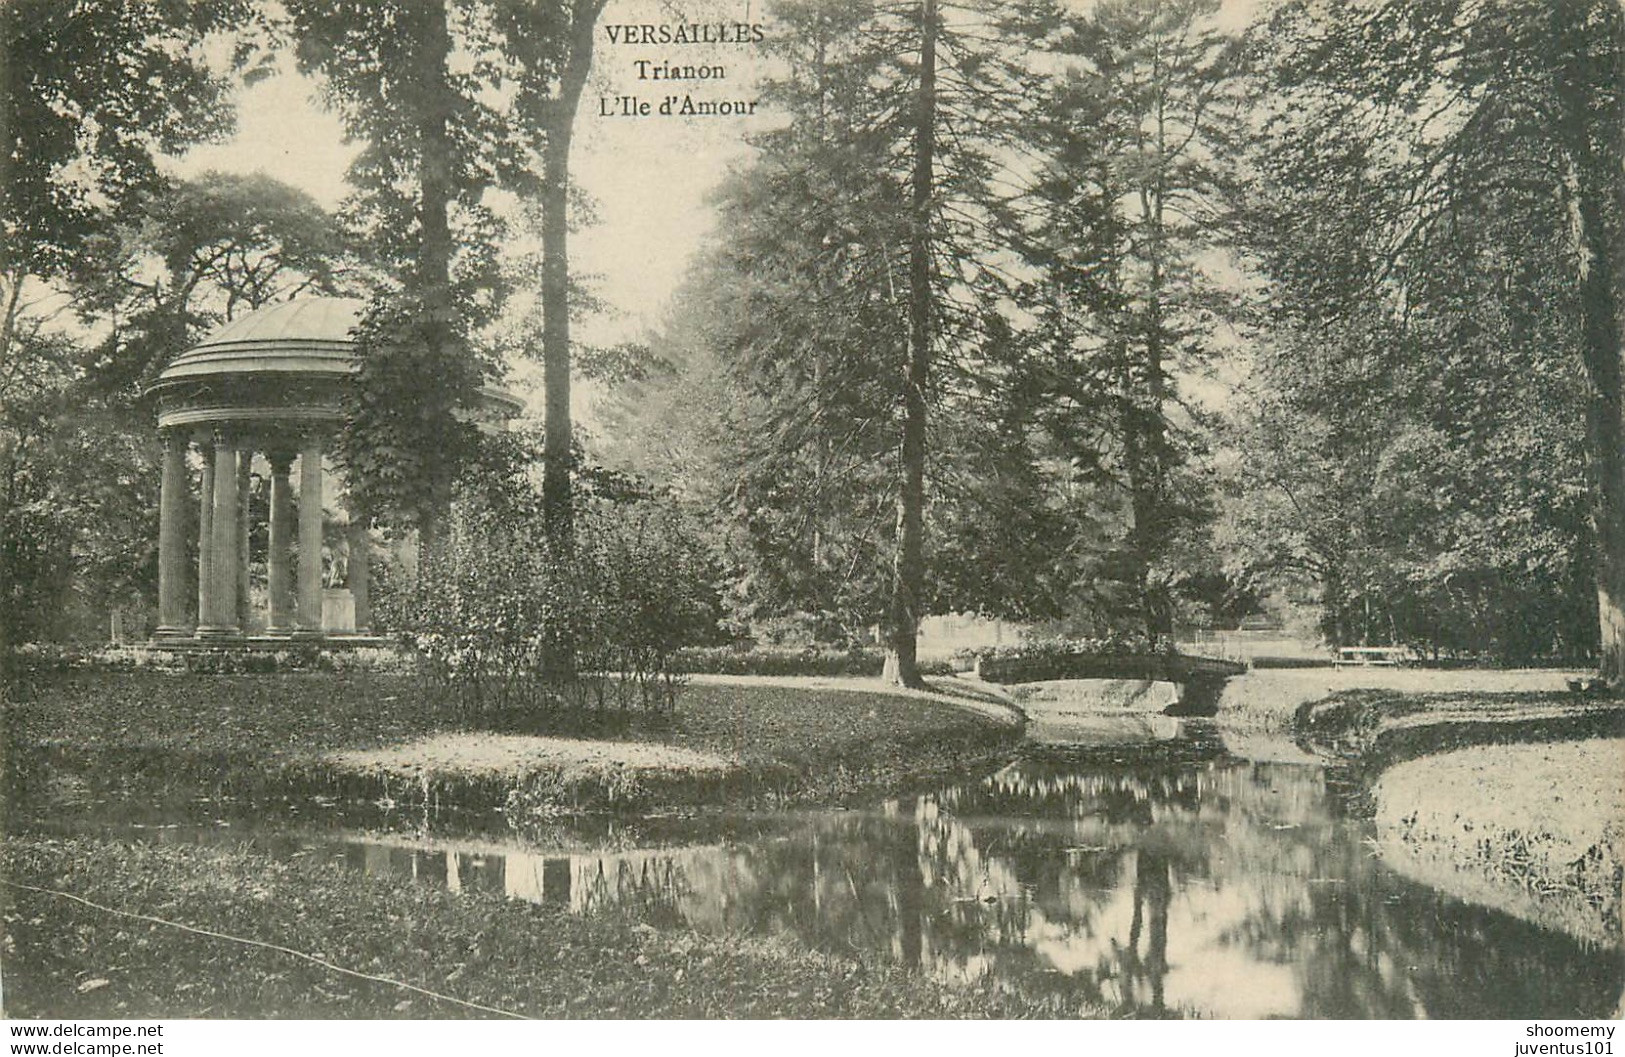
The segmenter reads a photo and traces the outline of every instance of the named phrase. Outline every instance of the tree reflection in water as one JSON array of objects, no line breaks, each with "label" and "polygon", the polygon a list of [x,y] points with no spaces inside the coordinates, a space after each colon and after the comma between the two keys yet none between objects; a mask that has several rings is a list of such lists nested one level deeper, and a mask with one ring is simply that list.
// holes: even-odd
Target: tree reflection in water
[{"label": "tree reflection in water", "polygon": [[1593,950],[1500,913],[1454,901],[1386,871],[1366,846],[1368,826],[1341,817],[1319,767],[1228,759],[1210,734],[1153,747],[1022,759],[987,779],[866,811],[772,815],[697,823],[692,845],[674,825],[662,847],[596,852],[539,852],[508,838],[343,833],[243,815],[223,829],[184,815],[143,814],[136,838],[169,841],[241,840],[248,833],[268,855],[327,853],[361,873],[403,876],[456,890],[481,889],[590,914],[614,906],[658,926],[790,936],[809,948],[884,956],[931,973],[1106,1005],[1124,1015],[1359,1017],[1599,1017],[1613,1013],[1625,973],[1617,950]]},{"label": "tree reflection in water", "polygon": [[[1120,952],[1124,1004],[1131,1008],[1139,1008],[1142,1004],[1137,998],[1137,987],[1143,982],[1150,982],[1149,1011],[1160,1014],[1165,1010],[1164,979],[1167,971],[1168,911],[1172,896],[1171,864],[1167,856],[1150,848],[1139,848],[1135,857],[1134,906],[1127,947]],[[1143,960],[1139,953],[1139,942],[1147,913],[1149,917],[1148,950]]]},{"label": "tree reflection in water", "polygon": [[[813,948],[876,952],[939,975],[980,980],[1105,1004],[1125,1015],[1309,1016],[1332,1017],[1603,1015],[1611,1010],[1622,976],[1616,959],[1505,917],[1437,897],[1381,869],[1364,846],[1365,826],[1340,817],[1318,768],[1227,760],[1114,763],[1049,758],[1023,761],[982,782],[866,812],[809,815],[800,834],[716,848],[675,861],[652,886],[622,885],[616,898],[663,922],[677,919],[697,927],[791,935]],[[1464,970],[1469,987],[1444,986]]]}]

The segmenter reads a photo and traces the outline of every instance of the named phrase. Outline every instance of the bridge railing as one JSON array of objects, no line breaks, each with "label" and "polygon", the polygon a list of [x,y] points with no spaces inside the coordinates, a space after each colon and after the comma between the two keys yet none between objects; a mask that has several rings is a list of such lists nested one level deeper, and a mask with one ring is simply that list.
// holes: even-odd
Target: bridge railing
[{"label": "bridge railing", "polygon": [[1162,654],[1120,654],[1108,655],[1079,653],[1075,654],[1049,654],[1033,657],[1004,657],[984,655],[977,657],[973,671],[978,678],[997,683],[1015,683],[1070,679],[1131,679],[1185,683],[1197,679],[1222,679],[1242,674],[1247,667],[1239,662],[1204,657]]}]

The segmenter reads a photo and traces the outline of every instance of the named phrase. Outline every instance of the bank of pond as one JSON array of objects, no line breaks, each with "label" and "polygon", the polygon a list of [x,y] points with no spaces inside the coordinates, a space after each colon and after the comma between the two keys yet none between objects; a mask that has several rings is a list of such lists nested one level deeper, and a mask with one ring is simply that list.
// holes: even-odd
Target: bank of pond
[{"label": "bank of pond", "polygon": [[[927,723],[913,732],[920,757],[876,783],[844,784],[832,798],[750,797],[584,814],[518,798],[469,808],[405,783],[370,797],[300,786],[252,788],[152,766],[98,766],[82,751],[12,752],[7,877],[51,892],[9,889],[7,1005],[18,1015],[442,1016],[475,1015],[601,1016],[1604,1017],[1616,1012],[1625,978],[1618,941],[1618,858],[1598,870],[1615,869],[1612,907],[1582,892],[1564,914],[1540,914],[1393,860],[1397,818],[1384,817],[1357,766],[1309,741],[1230,733],[1221,722],[1100,714],[1096,737],[1015,741],[999,723],[972,722],[987,752],[932,762]],[[90,909],[54,893],[295,949],[446,996],[440,999],[335,974],[320,966]],[[1558,766],[1620,746],[1607,739],[1555,743]],[[180,945],[206,969],[188,989],[164,967]],[[345,922],[382,914],[378,932],[363,939]]]}]

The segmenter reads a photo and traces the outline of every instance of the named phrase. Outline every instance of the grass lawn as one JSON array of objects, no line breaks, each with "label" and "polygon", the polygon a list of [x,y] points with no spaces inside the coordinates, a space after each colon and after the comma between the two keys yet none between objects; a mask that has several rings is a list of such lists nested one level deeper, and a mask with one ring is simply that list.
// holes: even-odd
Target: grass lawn
[{"label": "grass lawn", "polygon": [[1364,689],[1344,691],[1299,707],[1295,729],[1326,752],[1352,759],[1359,769],[1372,776],[1395,763],[1478,744],[1532,742],[1625,735],[1625,699],[1560,691],[1406,693],[1394,690]]},{"label": "grass lawn", "polygon": [[[270,859],[230,850],[12,838],[0,854],[3,877],[25,885],[62,889],[105,906],[291,949],[311,958],[173,928],[10,885],[2,887],[6,1014],[15,1017],[110,1018],[432,1018],[501,1016],[495,1009],[537,1018],[833,1018],[1070,1017],[1101,1013],[1061,1002],[944,983],[886,965],[789,949],[771,941],[661,931],[614,916],[583,917],[482,892],[453,893],[388,878],[359,879],[331,864]],[[329,965],[378,976],[490,1008],[484,1010],[337,971]]]},{"label": "grass lawn", "polygon": [[[800,951],[759,939],[656,931],[616,913],[584,917],[478,892],[453,893],[385,878],[360,878],[329,863],[277,860],[245,850],[148,845],[12,832],[1,851],[6,1013],[17,1017],[440,1017],[501,1015],[340,972],[334,966],[401,981],[483,1006],[538,1017],[925,1017],[1074,1016],[1091,1011],[943,984],[885,965]],[[215,794],[274,797],[322,774],[443,767],[446,789],[483,793],[515,814],[548,795],[584,806],[670,807],[718,774],[738,782],[708,787],[715,793],[769,791],[780,800],[829,800],[877,791],[996,756],[1019,737],[1019,726],[928,696],[777,682],[699,683],[685,690],[675,714],[564,732],[511,715],[482,726],[446,718],[409,678],[372,675],[207,676],[78,672],[42,678],[12,695],[3,715],[11,785],[13,822],[51,812],[50,788],[58,774],[87,767],[129,778],[123,797],[194,784]],[[614,791],[642,782],[643,799],[584,805],[580,787],[562,788],[557,775],[596,768]],[[112,913],[17,884],[62,890],[106,906],[293,949],[317,960]]]},{"label": "grass lawn", "polygon": [[1501,670],[1447,670],[1369,667],[1323,668],[1306,669],[1258,669],[1229,680],[1221,697],[1218,720],[1225,727],[1259,733],[1288,733],[1295,729],[1300,708],[1307,704],[1358,691],[1381,691],[1389,701],[1414,700],[1421,696],[1447,694],[1486,700],[1510,694],[1565,693],[1565,679],[1591,674],[1547,669]]},{"label": "grass lawn", "polygon": [[[308,757],[338,750],[374,748],[463,725],[441,713],[415,680],[407,676],[310,674],[224,676],[147,673],[75,673],[45,678],[19,690],[9,715],[9,737],[16,742],[246,753],[287,758]],[[993,722],[946,703],[880,692],[762,683],[705,683],[686,687],[671,718],[632,716],[624,730],[608,729],[593,736],[616,740],[658,742],[750,761],[807,760],[859,746],[902,741],[948,728],[991,729]],[[505,717],[501,725],[511,730],[514,717]]]},{"label": "grass lawn", "polygon": [[528,783],[538,795],[589,806],[607,796],[628,806],[631,785],[647,807],[652,798],[770,789],[779,799],[832,799],[962,766],[1014,743],[1018,728],[965,707],[930,697],[786,682],[698,683],[684,689],[674,715],[610,714],[605,722],[560,729],[556,717],[509,715],[474,722],[447,715],[411,677],[361,674],[200,675],[80,672],[46,677],[18,689],[5,712],[6,739],[12,755],[43,747],[85,762],[146,769],[143,759],[210,777],[235,769],[313,780],[411,778],[438,783],[442,795],[500,804],[516,785]]},{"label": "grass lawn", "polygon": [[1326,754],[1341,758],[1348,809],[1377,818],[1385,861],[1414,880],[1596,943],[1619,944],[1621,863],[1625,860],[1625,754],[1625,699],[1567,691],[1562,672],[1354,671],[1327,687],[1328,672],[1251,673],[1267,678],[1239,689],[1240,714],[1231,721],[1276,726],[1291,707],[1291,730]]},{"label": "grass lawn", "polygon": [[1620,884],[1625,865],[1625,739],[1596,738],[1582,741],[1476,746],[1397,764],[1383,773],[1375,789],[1376,815],[1388,861],[1413,877],[1476,902],[1500,907],[1604,945],[1620,945]]}]

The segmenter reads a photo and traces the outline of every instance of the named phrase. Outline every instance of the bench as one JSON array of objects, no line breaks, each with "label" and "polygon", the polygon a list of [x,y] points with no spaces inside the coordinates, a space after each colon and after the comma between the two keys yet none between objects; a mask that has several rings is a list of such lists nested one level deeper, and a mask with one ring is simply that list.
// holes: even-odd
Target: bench
[{"label": "bench", "polygon": [[1334,667],[1340,668],[1346,665],[1365,666],[1398,666],[1404,662],[1409,652],[1405,647],[1383,646],[1379,647],[1367,646],[1340,647]]}]

